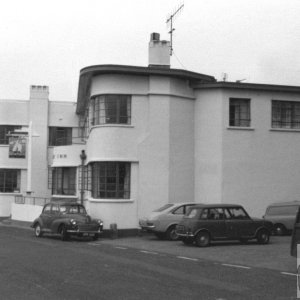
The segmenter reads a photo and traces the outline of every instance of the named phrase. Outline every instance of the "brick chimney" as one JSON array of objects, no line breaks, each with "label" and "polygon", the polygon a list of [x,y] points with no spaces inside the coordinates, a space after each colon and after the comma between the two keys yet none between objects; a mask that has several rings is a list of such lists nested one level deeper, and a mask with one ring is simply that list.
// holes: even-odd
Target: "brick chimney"
[{"label": "brick chimney", "polygon": [[48,100],[49,96],[49,87],[47,86],[35,85],[31,85],[30,88],[30,99],[43,99]]},{"label": "brick chimney", "polygon": [[149,50],[149,57],[148,55],[149,61],[149,67],[155,67],[170,68],[170,42],[165,40],[160,40],[160,34],[158,33],[153,33],[150,35]]}]

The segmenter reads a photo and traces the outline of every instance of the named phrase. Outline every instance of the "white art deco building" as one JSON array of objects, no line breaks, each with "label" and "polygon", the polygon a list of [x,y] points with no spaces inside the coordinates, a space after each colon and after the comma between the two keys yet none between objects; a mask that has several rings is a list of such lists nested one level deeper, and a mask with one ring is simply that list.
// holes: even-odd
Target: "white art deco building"
[{"label": "white art deco building", "polygon": [[47,86],[30,86],[30,100],[19,101],[11,100],[0,100],[0,216],[12,215],[12,205],[23,197],[31,197],[31,201],[38,202],[39,198],[57,198],[82,202],[92,216],[103,218],[106,227],[115,222],[120,229],[138,229],[138,219],[156,208],[170,202],[238,203],[243,205],[251,215],[261,217],[268,203],[300,199],[300,161],[299,157],[300,141],[300,87],[232,82],[218,82],[211,76],[170,67],[169,42],[160,40],[158,34],[152,34],[149,46],[149,67],[118,65],[101,65],[85,67],[80,73],[77,103],[49,101],[49,90]]}]

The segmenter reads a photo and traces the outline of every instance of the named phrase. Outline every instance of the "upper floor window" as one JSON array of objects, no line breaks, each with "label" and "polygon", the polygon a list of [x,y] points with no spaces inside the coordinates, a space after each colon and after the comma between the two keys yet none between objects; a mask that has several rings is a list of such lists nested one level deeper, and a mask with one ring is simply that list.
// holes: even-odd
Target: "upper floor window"
[{"label": "upper floor window", "polygon": [[96,97],[92,99],[91,103],[92,125],[109,124],[131,124],[131,96],[125,95],[102,95]]},{"label": "upper floor window", "polygon": [[76,195],[76,167],[58,167],[52,169],[52,194],[55,195]]},{"label": "upper floor window", "polygon": [[71,145],[72,143],[72,128],[66,127],[49,127],[49,146],[54,146]]},{"label": "upper floor window", "polygon": [[229,126],[246,127],[250,127],[250,99],[230,98],[229,101]]},{"label": "upper floor window", "polygon": [[20,190],[20,170],[12,169],[0,169],[0,193],[6,193],[19,192]]},{"label": "upper floor window", "polygon": [[13,133],[15,129],[21,129],[22,126],[8,125],[0,125],[0,144],[4,145],[8,145],[9,143],[9,133]]},{"label": "upper floor window", "polygon": [[300,102],[290,101],[283,101],[273,100],[272,103],[272,128],[285,128],[300,129]]},{"label": "upper floor window", "polygon": [[95,198],[120,199],[129,199],[130,195],[130,163],[126,162],[96,162],[92,164],[92,197]]}]

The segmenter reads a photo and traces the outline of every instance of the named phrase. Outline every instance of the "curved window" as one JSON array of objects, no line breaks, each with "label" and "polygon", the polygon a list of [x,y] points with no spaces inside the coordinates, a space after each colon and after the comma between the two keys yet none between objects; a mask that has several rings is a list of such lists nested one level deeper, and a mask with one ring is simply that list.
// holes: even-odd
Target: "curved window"
[{"label": "curved window", "polygon": [[126,162],[96,162],[92,164],[92,198],[109,199],[130,199],[130,163]]},{"label": "curved window", "polygon": [[102,95],[91,99],[90,109],[91,119],[91,125],[112,124],[131,124],[131,96],[125,95]]}]

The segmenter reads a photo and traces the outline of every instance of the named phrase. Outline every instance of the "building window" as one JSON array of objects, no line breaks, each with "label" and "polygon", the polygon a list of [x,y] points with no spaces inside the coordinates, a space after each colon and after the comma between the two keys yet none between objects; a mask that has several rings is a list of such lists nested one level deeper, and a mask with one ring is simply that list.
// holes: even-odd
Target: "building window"
[{"label": "building window", "polygon": [[272,103],[272,128],[283,128],[300,129],[300,102],[288,101],[283,101],[273,100]]},{"label": "building window", "polygon": [[230,101],[229,108],[229,126],[246,127],[250,127],[250,99],[244,99],[230,98],[229,101]]},{"label": "building window", "polygon": [[22,127],[23,126],[7,125],[0,125],[0,144],[4,145],[8,145],[9,143],[9,138],[8,134],[14,132],[14,130],[21,129]]},{"label": "building window", "polygon": [[5,193],[20,192],[20,170],[12,169],[0,169],[0,193]]},{"label": "building window", "polygon": [[92,198],[119,199],[130,199],[130,163],[126,162],[96,162],[92,164]]},{"label": "building window", "polygon": [[92,114],[91,119],[92,125],[109,124],[131,124],[131,97],[127,95],[102,95],[97,97],[96,97],[91,100],[91,112]]},{"label": "building window", "polygon": [[76,195],[76,167],[59,167],[57,168],[53,168],[52,171],[52,194],[55,195]]},{"label": "building window", "polygon": [[72,143],[72,128],[66,127],[49,127],[49,146],[56,146],[71,145]]}]

